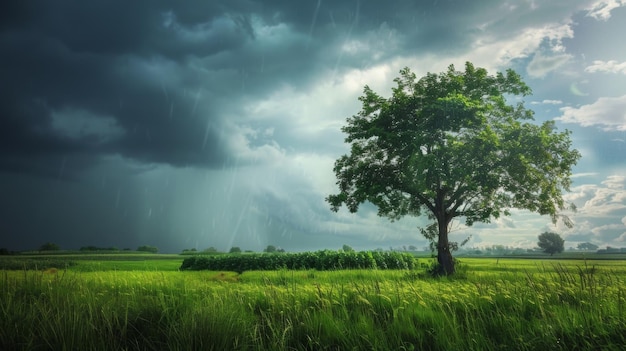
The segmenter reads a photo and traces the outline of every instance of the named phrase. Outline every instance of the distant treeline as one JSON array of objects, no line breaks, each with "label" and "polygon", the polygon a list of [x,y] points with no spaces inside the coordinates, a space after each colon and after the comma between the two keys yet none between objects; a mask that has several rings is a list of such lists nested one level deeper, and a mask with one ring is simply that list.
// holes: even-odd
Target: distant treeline
[{"label": "distant treeline", "polygon": [[[88,246],[84,246],[80,248],[79,251],[111,251],[115,252],[116,251],[120,251],[120,249],[116,247],[106,247]],[[124,249],[128,251],[131,249]]]},{"label": "distant treeline", "polygon": [[9,250],[6,248],[0,248],[0,255],[15,255],[20,253],[18,252]]},{"label": "distant treeline", "polygon": [[[121,250],[116,247],[107,247],[87,246],[82,246],[79,250],[83,252],[116,252]],[[143,252],[158,253],[158,248],[154,246],[146,245],[137,247],[136,251]],[[125,251],[131,251],[130,247],[122,250]]]},{"label": "distant treeline", "polygon": [[626,248],[622,247],[623,248],[616,248],[608,247],[605,249],[600,249],[596,251],[596,253],[601,254],[608,254],[621,253],[625,253],[626,255]]}]

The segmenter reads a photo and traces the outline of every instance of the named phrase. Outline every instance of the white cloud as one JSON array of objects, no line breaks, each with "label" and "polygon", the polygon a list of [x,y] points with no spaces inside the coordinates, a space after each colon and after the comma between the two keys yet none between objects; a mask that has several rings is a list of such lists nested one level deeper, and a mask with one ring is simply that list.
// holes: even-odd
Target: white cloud
[{"label": "white cloud", "polygon": [[577,173],[573,174],[570,178],[574,179],[575,178],[588,177],[592,176],[596,176],[599,174],[596,172],[586,172],[584,173]]},{"label": "white cloud", "polygon": [[[506,36],[502,36],[494,37],[484,36],[478,39],[474,44],[470,56],[483,59],[478,61],[494,62],[494,66],[500,67],[505,66],[514,59],[528,57],[534,53],[540,48],[542,44],[547,44],[552,52],[560,52],[563,47],[562,40],[566,38],[573,38],[574,34],[571,24],[571,19],[561,23],[549,23],[539,27],[529,28],[523,28]],[[558,54],[550,57],[545,57],[542,55],[535,55],[534,65],[529,69],[539,75],[543,72],[544,74],[551,70],[556,68],[566,62],[570,59],[570,55],[562,54]]]},{"label": "white cloud", "polygon": [[620,63],[614,60],[605,61],[597,60],[593,62],[593,64],[585,68],[585,71],[593,73],[595,72],[618,73],[626,74],[626,62]]},{"label": "white cloud", "polygon": [[611,175],[599,184],[585,184],[578,186],[572,188],[572,191],[564,195],[565,199],[576,204],[579,209],[574,213],[569,213],[570,218],[574,220],[575,225],[572,229],[558,226],[558,230],[565,234],[579,236],[594,235],[593,241],[603,245],[615,245],[626,230],[626,218],[623,216],[626,211],[626,176],[618,175]]},{"label": "white cloud", "polygon": [[545,99],[547,100],[539,101],[534,101],[530,103],[534,105],[542,104],[555,105],[559,105],[563,103],[563,101],[561,100],[553,100]]},{"label": "white cloud", "polygon": [[231,125],[229,134],[230,136],[227,140],[231,152],[239,157],[242,161],[251,162],[259,162],[273,164],[282,161],[285,155],[285,150],[281,148],[277,142],[271,139],[272,129],[259,130],[246,126]]},{"label": "white cloud", "polygon": [[626,95],[619,97],[605,97],[599,98],[596,102],[576,108],[572,107],[561,107],[562,115],[556,119],[566,123],[574,123],[583,126],[599,126],[606,131],[626,131]]},{"label": "white cloud", "polygon": [[622,0],[600,0],[595,3],[588,8],[587,16],[592,17],[598,20],[602,20],[604,21],[608,20],[611,16],[611,12],[612,10],[626,5],[626,1]]},{"label": "white cloud", "polygon": [[540,53],[536,53],[533,58],[531,62],[527,65],[527,72],[531,77],[540,78],[544,77],[548,73],[557,69],[569,61],[572,57],[572,55],[567,54],[547,55],[547,56]]},{"label": "white cloud", "polygon": [[618,175],[611,175],[604,181],[601,183],[612,189],[624,189],[624,186],[626,182],[626,176]]}]

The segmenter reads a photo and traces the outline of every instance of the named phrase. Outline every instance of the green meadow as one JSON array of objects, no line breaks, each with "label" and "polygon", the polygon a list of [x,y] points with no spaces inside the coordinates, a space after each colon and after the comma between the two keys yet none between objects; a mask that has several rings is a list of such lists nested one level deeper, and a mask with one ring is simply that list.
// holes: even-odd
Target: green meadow
[{"label": "green meadow", "polygon": [[[207,271],[178,271],[184,257],[175,255],[65,255],[45,257],[0,256],[0,350],[622,350],[626,349],[626,260],[590,260],[462,258],[458,275],[451,278],[430,278],[422,268],[411,270],[345,270],[327,271],[305,270],[248,271],[242,273]],[[419,258],[419,262],[428,263],[429,259]]]}]

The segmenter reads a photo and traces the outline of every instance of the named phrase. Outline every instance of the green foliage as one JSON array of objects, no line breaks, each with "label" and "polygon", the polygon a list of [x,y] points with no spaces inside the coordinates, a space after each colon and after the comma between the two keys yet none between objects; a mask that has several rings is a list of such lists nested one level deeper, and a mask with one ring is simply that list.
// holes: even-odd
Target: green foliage
[{"label": "green foliage", "polygon": [[354,249],[350,246],[346,244],[344,244],[342,248],[343,251],[345,252],[354,251]]},{"label": "green foliage", "polygon": [[576,246],[580,250],[585,250],[594,251],[598,249],[599,247],[600,246],[587,242],[585,243],[580,243]]},{"label": "green foliage", "polygon": [[0,255],[16,255],[20,253],[13,251],[9,250],[6,248],[0,248]]},{"label": "green foliage", "polygon": [[537,242],[538,247],[542,249],[544,253],[549,253],[551,256],[555,253],[559,253],[563,252],[564,248],[564,241],[561,236],[555,233],[549,232],[544,232],[538,236],[538,244]]},{"label": "green foliage", "polygon": [[[342,130],[347,136],[345,141],[351,145],[350,154],[341,156],[334,165],[339,193],[330,195],[326,199],[335,212],[344,204],[352,212],[356,212],[361,204],[367,201],[378,207],[378,215],[396,220],[406,215],[418,216],[425,213],[436,225],[433,240],[438,253],[438,259],[447,275],[453,273],[454,268],[448,236],[449,225],[454,218],[463,217],[468,226],[476,222],[487,222],[502,215],[508,215],[511,208],[525,209],[550,216],[555,222],[566,205],[561,193],[570,188],[571,169],[580,157],[578,151],[571,149],[570,131],[556,132],[554,120],[537,125],[533,121],[533,111],[526,109],[521,101],[513,105],[507,103],[506,97],[530,95],[531,90],[513,70],[491,75],[467,62],[464,72],[457,72],[452,64],[447,71],[439,74],[429,73],[419,80],[408,68],[401,70],[390,98],[384,98],[366,86],[361,97],[362,109],[358,114],[349,118]],[[564,216],[566,224],[572,224]]]},{"label": "green foliage", "polygon": [[39,247],[39,251],[59,251],[60,249],[59,245],[58,245],[54,243],[48,242],[46,243],[45,243]]},{"label": "green foliage", "polygon": [[229,253],[240,253],[242,252],[241,248],[237,247],[231,247],[231,250],[230,248]]},{"label": "green foliage", "polygon": [[182,270],[202,270],[243,272],[253,270],[273,270],[285,268],[287,269],[306,270],[312,269],[321,270],[350,269],[414,269],[417,265],[417,259],[408,253],[367,251],[340,251],[322,250],[315,252],[311,252],[276,254],[249,254],[243,255],[197,256],[185,258],[180,268]]},{"label": "green foliage", "polygon": [[139,246],[137,249],[137,251],[144,252],[154,253],[158,253],[158,248],[154,246],[146,245],[142,245],[144,246]]},{"label": "green foliage", "polygon": [[115,252],[120,250],[116,247],[106,247],[108,248],[93,246],[84,246],[80,248],[79,251],[84,252],[91,252],[104,251],[108,251]]},{"label": "green foliage", "polygon": [[277,252],[277,248],[273,245],[268,245],[266,249],[263,250],[264,252],[269,253],[273,253]]}]

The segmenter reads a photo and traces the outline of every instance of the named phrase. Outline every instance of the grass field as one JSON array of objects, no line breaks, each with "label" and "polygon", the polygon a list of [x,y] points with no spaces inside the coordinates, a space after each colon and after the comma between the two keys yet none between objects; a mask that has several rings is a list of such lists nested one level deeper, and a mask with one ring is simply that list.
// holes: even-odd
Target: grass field
[{"label": "grass field", "polygon": [[[254,271],[238,274],[231,272],[178,272],[183,257],[174,255],[122,256],[53,257],[59,268],[0,270],[0,350],[474,350],[626,350],[626,260],[560,260],[464,258],[457,278],[428,278],[421,270],[409,271],[356,270],[352,271]],[[1,257],[0,264],[15,260],[34,260],[38,257]]]}]

